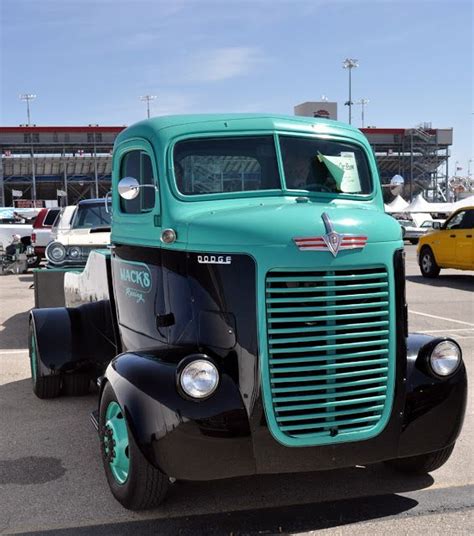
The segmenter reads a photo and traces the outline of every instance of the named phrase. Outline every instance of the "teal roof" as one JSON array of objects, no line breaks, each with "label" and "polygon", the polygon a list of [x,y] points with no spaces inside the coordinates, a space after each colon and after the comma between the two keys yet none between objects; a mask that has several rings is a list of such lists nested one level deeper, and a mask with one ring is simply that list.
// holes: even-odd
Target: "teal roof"
[{"label": "teal roof", "polygon": [[[198,114],[163,116],[148,119],[132,125],[123,131],[117,139],[119,143],[132,136],[156,133],[162,136],[175,136],[184,134],[214,131],[222,131],[226,129],[230,132],[235,131],[271,131],[276,130],[347,135],[351,137],[365,138],[359,130],[345,123],[319,118],[259,113],[251,114]],[[169,129],[168,133],[164,129]]]}]

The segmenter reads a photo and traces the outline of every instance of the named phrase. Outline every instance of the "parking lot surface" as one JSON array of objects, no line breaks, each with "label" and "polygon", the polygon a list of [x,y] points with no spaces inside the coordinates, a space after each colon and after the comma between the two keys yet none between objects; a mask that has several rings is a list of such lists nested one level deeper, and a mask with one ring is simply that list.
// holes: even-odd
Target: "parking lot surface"
[{"label": "parking lot surface", "polygon": [[[101,464],[98,438],[89,421],[89,413],[97,406],[97,395],[91,394],[86,397],[39,401],[32,393],[27,347],[28,310],[33,306],[32,275],[0,276],[0,534],[56,534],[72,536],[95,534],[107,535],[136,534],[184,535],[225,534],[327,534],[417,534],[424,530],[434,534],[474,534],[474,399],[471,388],[464,427],[453,454],[447,464],[429,476],[406,478],[394,473],[382,464],[315,473],[259,476],[208,482],[179,482],[173,485],[167,501],[158,509],[139,513],[127,511],[116,502],[109,491]],[[407,297],[409,308],[410,330],[435,335],[451,335],[462,345],[471,387],[474,383],[474,276],[472,272],[443,270],[439,278],[432,280],[422,278],[417,267],[414,246],[407,246]]]}]

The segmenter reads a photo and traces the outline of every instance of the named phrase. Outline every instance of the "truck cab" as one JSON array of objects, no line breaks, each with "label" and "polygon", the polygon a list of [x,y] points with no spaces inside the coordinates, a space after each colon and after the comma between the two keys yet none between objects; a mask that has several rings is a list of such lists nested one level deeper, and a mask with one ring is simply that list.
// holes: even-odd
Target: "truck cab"
[{"label": "truck cab", "polygon": [[[466,401],[466,376],[459,345],[451,338],[408,335],[403,246],[400,225],[384,212],[381,187],[372,150],[360,130],[329,120],[271,115],[198,115],[154,118],[129,127],[117,137],[113,156],[111,249],[91,253],[84,271],[65,274],[66,308],[33,310],[30,323],[34,391],[41,397],[81,391],[77,378],[99,378],[100,398],[96,418],[104,467],[112,493],[125,507],[135,509],[156,505],[162,500],[170,478],[206,480],[261,473],[309,471],[385,461],[402,470],[426,472],[438,467],[448,459],[462,425]],[[148,489],[139,483],[145,476],[157,484]],[[55,336],[67,350],[59,354],[54,345]]]}]

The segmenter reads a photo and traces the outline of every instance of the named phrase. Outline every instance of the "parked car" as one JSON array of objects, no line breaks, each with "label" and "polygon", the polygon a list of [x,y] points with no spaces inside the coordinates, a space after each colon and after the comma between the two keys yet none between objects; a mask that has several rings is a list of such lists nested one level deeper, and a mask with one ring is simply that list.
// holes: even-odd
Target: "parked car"
[{"label": "parked car", "polygon": [[31,243],[35,250],[35,254],[39,257],[44,257],[47,244],[52,240],[52,227],[57,217],[60,212],[60,208],[43,208],[39,213],[33,225],[33,231],[31,237]]},{"label": "parked car", "polygon": [[449,219],[443,224],[436,222],[434,226],[434,230],[421,238],[417,249],[419,266],[423,276],[431,278],[438,276],[441,268],[452,268],[464,270],[474,270],[474,206],[460,209],[453,213]]},{"label": "parked car", "polygon": [[60,231],[63,233],[70,229],[72,220],[76,209],[76,205],[69,205],[64,207],[57,216],[52,226],[51,233],[51,241],[56,240],[57,236]]},{"label": "parked car", "polygon": [[413,244],[418,244],[419,238],[423,236],[428,232],[433,229],[433,225],[434,221],[444,222],[444,220],[425,220],[419,227],[415,222],[411,220],[398,220],[402,228],[402,236],[403,240],[407,240]]},{"label": "parked car", "polygon": [[39,209],[17,209],[12,207],[0,208],[0,250],[5,250],[7,246],[11,243],[14,235],[18,235],[21,237],[30,237],[33,229],[32,222]]},{"label": "parked car", "polygon": [[58,224],[54,239],[46,248],[46,255],[49,267],[84,267],[91,250],[110,244],[110,228],[111,222],[110,213],[107,212],[104,199],[81,200],[71,213],[70,207],[67,207]]},{"label": "parked car", "polygon": [[418,228],[413,221],[409,220],[397,220],[401,226],[402,230],[402,236],[403,240],[408,240],[413,244],[417,244],[419,237],[425,232]]}]

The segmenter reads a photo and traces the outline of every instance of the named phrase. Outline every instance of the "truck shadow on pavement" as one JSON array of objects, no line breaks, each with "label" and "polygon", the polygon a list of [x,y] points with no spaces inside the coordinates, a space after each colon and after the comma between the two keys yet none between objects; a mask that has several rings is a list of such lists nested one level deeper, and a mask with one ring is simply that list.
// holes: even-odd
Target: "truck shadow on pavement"
[{"label": "truck shadow on pavement", "polygon": [[28,347],[28,327],[29,311],[25,311],[9,317],[0,325],[2,326],[0,341],[0,350],[13,349],[20,349]]},{"label": "truck shadow on pavement", "polygon": [[248,510],[166,519],[155,519],[55,530],[21,534],[35,534],[61,536],[127,536],[131,534],[170,536],[240,536],[286,535],[335,527],[392,516],[408,511],[418,505],[417,500],[392,494],[380,496],[341,500],[337,501]]},{"label": "truck shadow on pavement", "polygon": [[411,282],[440,288],[444,287],[459,290],[474,291],[474,276],[465,274],[457,275],[444,275],[442,273],[436,278],[431,279],[418,275],[407,275],[406,279]]},{"label": "truck shadow on pavement", "polygon": [[[0,386],[0,410],[4,423],[2,427],[10,445],[16,445],[15,449],[0,447],[0,459],[9,474],[0,488],[0,504],[5,504],[2,495],[8,498],[4,514],[7,521],[3,527],[0,519],[0,533],[17,532],[25,527],[35,527],[34,534],[74,536],[146,534],[175,535],[233,535],[288,534],[383,518],[409,511],[418,505],[417,500],[399,494],[428,488],[435,482],[431,476],[413,477],[401,476],[382,464],[312,473],[261,475],[207,482],[177,482],[172,486],[167,500],[157,509],[144,512],[130,512],[122,508],[111,495],[102,471],[98,438],[89,421],[89,413],[97,405],[97,397],[93,394],[85,397],[38,400],[31,391],[31,380],[25,379]],[[16,511],[18,503],[28,510],[30,502],[34,506],[18,521]],[[51,512],[39,521],[37,511]],[[20,479],[17,472],[20,468],[23,475]],[[83,527],[85,519],[92,524]],[[20,418],[24,426],[16,426]]]}]

